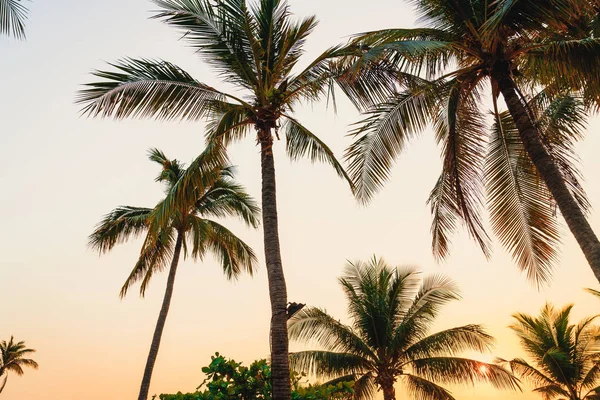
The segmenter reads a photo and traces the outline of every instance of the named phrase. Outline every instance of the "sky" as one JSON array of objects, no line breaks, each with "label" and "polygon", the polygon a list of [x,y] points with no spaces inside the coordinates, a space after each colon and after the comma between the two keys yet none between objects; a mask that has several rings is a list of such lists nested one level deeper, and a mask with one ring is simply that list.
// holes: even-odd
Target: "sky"
[{"label": "sky", "polygon": [[[162,196],[161,186],[153,181],[158,168],[147,160],[146,152],[149,147],[160,147],[168,156],[189,163],[203,148],[203,123],[99,120],[81,117],[73,98],[83,83],[93,80],[89,72],[125,56],[161,58],[175,63],[210,85],[224,86],[172,29],[149,17],[154,6],[147,0],[107,0],[100,2],[69,0],[31,2],[26,42],[0,37],[0,120],[2,124],[0,156],[4,166],[0,170],[0,340],[14,336],[36,350],[39,371],[27,370],[23,377],[10,376],[2,399],[132,399],[136,397],[164,289],[166,275],[156,277],[143,300],[133,291],[121,301],[118,292],[135,261],[141,242],[133,241],[102,257],[86,247],[87,237],[104,214],[119,205],[153,206]],[[441,169],[439,152],[429,130],[418,139],[412,142],[394,168],[390,182],[368,207],[357,205],[347,186],[328,166],[286,160],[283,141],[275,143],[281,243],[289,300],[324,308],[335,317],[348,322],[343,294],[337,283],[346,261],[380,256],[393,265],[412,265],[426,273],[445,273],[461,287],[462,299],[446,307],[435,329],[480,322],[498,341],[493,353],[478,357],[484,361],[522,356],[517,341],[508,328],[514,312],[536,313],[547,300],[559,306],[575,302],[574,320],[598,312],[600,301],[583,292],[582,287],[600,288],[573,238],[565,226],[560,260],[551,283],[539,289],[523,276],[496,240],[494,254],[488,261],[463,230],[454,237],[451,257],[438,265],[431,255],[430,216],[426,201]],[[179,268],[172,304],[152,380],[151,394],[192,391],[203,379],[201,369],[216,351],[246,363],[268,356],[268,328],[270,313],[262,247],[262,232],[250,230],[235,220],[223,222],[253,247],[261,259],[260,271],[252,278],[245,276],[233,283],[226,280],[213,258],[197,263],[187,260]],[[321,23],[306,45],[306,61],[354,33],[382,28],[414,26],[415,16],[406,1],[380,0],[368,4],[353,0],[290,0],[292,11],[299,16],[317,14]],[[323,102],[297,108],[297,116],[341,157],[350,140],[345,134],[359,116],[348,102],[340,98],[337,113]],[[589,123],[587,137],[578,147],[586,187],[593,209],[590,219],[593,228],[600,233],[600,157],[599,119]],[[260,194],[259,153],[251,138],[230,149],[238,180],[258,199]],[[457,399],[535,399],[526,385],[524,393],[501,392],[483,386],[451,388]]]}]

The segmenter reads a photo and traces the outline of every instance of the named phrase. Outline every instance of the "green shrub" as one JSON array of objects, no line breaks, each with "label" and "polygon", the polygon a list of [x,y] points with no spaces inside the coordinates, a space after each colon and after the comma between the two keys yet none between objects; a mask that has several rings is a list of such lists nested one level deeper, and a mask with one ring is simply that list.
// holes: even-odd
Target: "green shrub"
[{"label": "green shrub", "polygon": [[[218,353],[211,357],[211,363],[201,370],[206,374],[206,378],[200,385],[195,393],[160,394],[159,400],[271,400],[271,370],[265,359],[254,361],[250,366],[246,367],[232,359],[227,359]],[[307,376],[302,373],[292,372],[291,380],[293,388],[291,400],[318,400],[341,399],[351,399],[353,392],[353,382],[349,381],[338,382],[331,384],[315,384],[303,385],[301,381]]]}]

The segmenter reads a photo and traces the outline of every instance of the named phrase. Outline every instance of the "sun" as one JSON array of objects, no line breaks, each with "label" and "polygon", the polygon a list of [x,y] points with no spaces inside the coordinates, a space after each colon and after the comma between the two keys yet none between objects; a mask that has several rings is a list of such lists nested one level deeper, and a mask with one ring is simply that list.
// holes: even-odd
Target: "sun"
[{"label": "sun", "polygon": [[489,367],[486,365],[483,364],[478,367],[480,373],[485,375],[486,374],[489,372]]}]

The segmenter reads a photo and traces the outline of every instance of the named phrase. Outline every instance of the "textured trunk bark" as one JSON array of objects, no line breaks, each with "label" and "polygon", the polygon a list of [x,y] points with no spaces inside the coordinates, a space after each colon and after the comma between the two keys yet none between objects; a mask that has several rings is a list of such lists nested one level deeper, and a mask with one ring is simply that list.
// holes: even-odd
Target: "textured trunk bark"
[{"label": "textured trunk bark", "polygon": [[394,385],[393,381],[389,382],[386,381],[381,384],[384,397],[384,400],[396,400]]},{"label": "textured trunk bark", "polygon": [[151,379],[152,373],[157,356],[163,331],[168,313],[173,292],[175,278],[181,251],[183,242],[183,233],[179,232],[177,237],[167,283],[166,290],[154,333],[140,389],[138,400],[147,400]]},{"label": "textured trunk bark", "polygon": [[600,282],[600,243],[585,216],[566,185],[563,177],[538,135],[538,131],[530,117],[525,105],[517,94],[516,85],[510,74],[509,64],[500,64],[492,71],[492,76],[504,98],[511,116],[514,120],[526,150],[554,198],[568,226],[578,243],[598,281]]},{"label": "textured trunk bark", "polygon": [[273,141],[270,131],[259,132],[261,148],[262,196],[262,210],[264,237],[264,244],[272,315],[270,331],[271,351],[272,386],[272,400],[290,400],[291,389],[288,354],[287,316],[286,312],[287,302],[287,292],[280,252],[276,195],[275,169],[272,148]]}]

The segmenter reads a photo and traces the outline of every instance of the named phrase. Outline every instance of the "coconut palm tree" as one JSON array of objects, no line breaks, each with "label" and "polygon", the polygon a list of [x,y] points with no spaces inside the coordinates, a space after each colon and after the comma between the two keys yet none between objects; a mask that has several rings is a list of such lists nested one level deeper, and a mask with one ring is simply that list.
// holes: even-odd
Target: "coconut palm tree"
[{"label": "coconut palm tree", "polygon": [[23,367],[27,367],[37,369],[39,365],[33,359],[24,358],[35,352],[35,350],[27,348],[23,341],[15,342],[12,335],[8,342],[4,340],[0,343],[0,379],[5,378],[0,386],[0,393],[2,392],[7,382],[9,372],[13,372],[21,377],[24,373]]},{"label": "coconut palm tree", "polygon": [[290,355],[292,368],[332,378],[355,379],[355,399],[372,398],[376,388],[382,390],[385,400],[395,399],[394,384],[399,380],[413,397],[421,399],[440,400],[453,399],[451,392],[439,385],[487,382],[498,388],[518,389],[518,382],[510,372],[498,366],[460,357],[460,353],[467,351],[483,352],[489,350],[494,340],[480,325],[467,325],[430,333],[431,326],[435,323],[443,305],[459,298],[456,287],[448,278],[438,275],[427,277],[422,280],[417,272],[411,269],[392,268],[381,259],[374,258],[369,262],[349,263],[339,281],[347,298],[349,315],[352,320],[352,326],[345,325],[319,308],[305,308],[291,318],[289,327],[290,339],[318,344],[322,349],[296,352]]},{"label": "coconut palm tree", "polygon": [[[228,216],[239,217],[248,225],[257,227],[259,208],[242,187],[234,182],[229,169],[225,169],[209,187],[187,186],[187,202],[170,215],[166,223],[161,224],[156,217],[156,213],[165,201],[161,201],[155,208],[146,208],[126,206],[118,207],[104,217],[89,238],[89,245],[103,254],[111,250],[115,245],[137,237],[146,232],[139,258],[121,290],[120,295],[122,299],[134,284],[141,281],[140,294],[144,295],[151,279],[154,274],[163,270],[170,264],[166,290],[153,337],[142,381],[138,399],[143,400],[147,399],[153,369],[156,359],[173,292],[176,273],[181,253],[196,260],[201,260],[209,254],[214,254],[218,259],[227,278],[234,279],[243,271],[253,274],[256,258],[251,248],[221,224],[215,222],[211,218]],[[177,160],[170,160],[160,150],[152,149],[149,153],[149,159],[161,165],[162,169],[156,180],[164,184],[168,194],[177,186],[186,170],[184,165]]]},{"label": "coconut palm tree", "polygon": [[575,325],[568,322],[573,305],[569,305],[559,310],[546,303],[538,317],[520,313],[514,315],[515,323],[510,327],[518,336],[522,346],[534,363],[518,358],[509,361],[498,359],[499,363],[508,364],[514,373],[534,385],[533,391],[541,395],[543,399],[596,400],[600,398],[600,328],[592,323],[598,316],[586,318]]},{"label": "coconut palm tree", "polygon": [[[548,278],[550,265],[555,258],[558,235],[551,201],[556,203],[596,276],[600,281],[600,243],[584,215],[588,206],[572,163],[575,156],[572,145],[580,136],[588,112],[598,111],[600,104],[600,80],[597,75],[600,62],[600,0],[411,0],[425,26],[413,29],[391,29],[361,34],[350,45],[363,49],[363,56],[353,63],[346,76],[346,82],[360,81],[359,90],[350,93],[358,105],[367,109],[367,117],[354,133],[355,141],[348,149],[349,173],[355,182],[357,198],[367,202],[388,178],[393,164],[409,140],[421,133],[427,126],[432,126],[437,140],[442,146],[443,170],[429,198],[434,219],[432,226],[434,254],[441,259],[448,254],[449,236],[462,221],[488,256],[489,239],[483,227],[480,206],[484,203],[483,190],[487,189],[492,228],[522,268],[539,283]],[[397,91],[364,74],[355,72],[373,69],[395,71]],[[490,93],[494,127],[490,131],[483,108],[485,93]],[[507,107],[503,114],[497,101],[501,94]],[[553,115],[559,117],[557,123],[551,123]]]},{"label": "coconut palm tree", "polygon": [[28,10],[26,6],[23,4],[25,0],[0,0],[0,35],[13,36],[19,39],[25,38],[25,30],[24,23],[27,17]]},{"label": "coconut palm tree", "polygon": [[287,153],[294,160],[305,156],[312,160],[331,163],[338,175],[349,180],[343,168],[325,143],[293,116],[293,107],[304,101],[316,101],[327,94],[337,70],[330,70],[330,60],[352,50],[331,48],[296,72],[294,68],[302,56],[304,43],[318,23],[314,16],[295,21],[285,0],[264,0],[248,3],[244,0],[153,0],[160,10],[155,17],[184,32],[184,36],[211,67],[217,71],[220,77],[239,90],[227,93],[201,82],[174,64],[161,60],[125,59],[112,64],[116,71],[98,71],[94,74],[104,81],[89,84],[79,94],[79,102],[84,105],[84,113],[94,116],[122,118],[131,117],[149,117],[166,120],[178,119],[196,121],[205,118],[209,121],[207,139],[209,143],[226,145],[246,137],[254,130],[261,154],[262,204],[265,254],[272,314],[270,331],[273,395],[276,400],[288,399],[290,395],[287,328],[287,294],[279,244],[274,155],[274,139],[285,136]]}]

